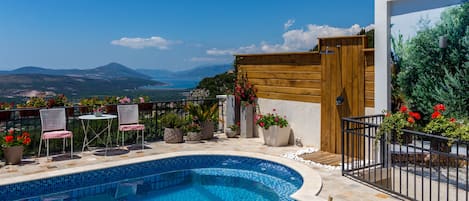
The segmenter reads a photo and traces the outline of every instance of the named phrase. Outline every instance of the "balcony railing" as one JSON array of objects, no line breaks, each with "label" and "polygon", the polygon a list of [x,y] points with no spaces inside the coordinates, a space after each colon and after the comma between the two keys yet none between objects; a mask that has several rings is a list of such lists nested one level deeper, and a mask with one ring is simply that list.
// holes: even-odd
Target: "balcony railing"
[{"label": "balcony railing", "polygon": [[343,118],[342,125],[342,144],[343,150],[342,159],[342,175],[348,176],[403,197],[412,200],[469,200],[469,175],[468,142],[454,141],[450,147],[448,144],[449,138],[403,129],[404,133],[401,140],[392,139],[388,140],[384,138],[376,139],[377,130],[384,116],[380,115],[349,118]]},{"label": "balcony railing", "polygon": [[[202,99],[198,100],[183,100],[159,102],[154,102],[139,104],[139,114],[140,122],[145,124],[145,141],[157,141],[162,139],[164,128],[159,124],[158,120],[164,113],[173,112],[181,116],[188,115],[184,109],[185,105],[190,102],[195,103],[212,105],[218,102],[219,108],[219,112],[223,114],[223,107],[221,107],[222,102],[219,102],[218,99]],[[41,133],[41,124],[38,108],[30,108],[26,109],[22,109],[4,110],[0,111],[0,136],[3,136],[5,130],[12,128],[16,128],[30,133],[32,141],[30,145],[26,147],[25,155],[36,155],[39,147],[39,141]],[[67,119],[67,129],[74,133],[74,150],[81,150],[84,136],[80,121],[78,117],[85,114],[91,114],[92,112],[89,108],[80,106],[66,107]],[[50,143],[50,149],[51,153],[62,151],[62,140],[52,140]],[[104,127],[105,122],[99,121],[91,121],[91,127],[98,129]],[[117,114],[117,105],[107,105],[110,114]],[[127,144],[135,142],[134,135],[125,135]],[[114,120],[112,129],[114,137],[117,132],[117,120]],[[104,146],[104,142],[97,140],[93,146]],[[218,129],[220,127],[214,126]],[[214,122],[217,124],[220,122]]]}]

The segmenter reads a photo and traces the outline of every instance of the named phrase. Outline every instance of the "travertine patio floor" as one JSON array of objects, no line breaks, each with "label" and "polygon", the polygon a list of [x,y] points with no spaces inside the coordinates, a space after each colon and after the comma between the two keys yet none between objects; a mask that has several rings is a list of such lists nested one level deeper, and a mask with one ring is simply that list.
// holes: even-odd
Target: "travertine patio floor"
[{"label": "travertine patio floor", "polygon": [[[147,149],[143,152],[137,151],[131,151],[127,153],[104,157],[95,155],[91,152],[75,153],[79,157],[70,160],[66,159],[69,155],[64,156],[64,160],[58,161],[48,161],[46,157],[34,158],[24,162],[22,165],[9,165],[5,166],[4,163],[0,162],[0,179],[36,174],[44,174],[48,172],[70,168],[91,165],[111,161],[124,160],[131,158],[153,155],[164,153],[184,151],[207,151],[208,154],[211,151],[235,151],[252,152],[276,156],[280,157],[287,152],[295,152],[303,148],[294,146],[280,147],[270,147],[263,145],[262,140],[258,138],[226,138],[224,134],[216,134],[217,139],[195,144],[182,143],[180,144],[168,144],[162,141],[151,143],[147,145],[152,149]],[[319,197],[326,199],[331,195],[334,201],[343,200],[360,201],[401,200],[350,179],[341,176],[340,170],[332,170],[309,165],[310,167],[319,173],[323,181],[323,186],[321,191]],[[292,163],[301,163],[296,161],[291,160]]]}]

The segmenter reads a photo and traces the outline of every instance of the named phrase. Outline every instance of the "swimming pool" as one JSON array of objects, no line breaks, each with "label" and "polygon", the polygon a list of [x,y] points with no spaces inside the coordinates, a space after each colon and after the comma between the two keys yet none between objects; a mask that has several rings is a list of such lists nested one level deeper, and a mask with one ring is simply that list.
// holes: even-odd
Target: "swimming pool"
[{"label": "swimming pool", "polygon": [[19,183],[0,186],[0,200],[130,200],[270,200],[291,200],[290,195],[302,187],[304,178],[296,171],[284,165],[271,161],[243,156],[225,155],[206,155],[177,156],[101,169]]}]

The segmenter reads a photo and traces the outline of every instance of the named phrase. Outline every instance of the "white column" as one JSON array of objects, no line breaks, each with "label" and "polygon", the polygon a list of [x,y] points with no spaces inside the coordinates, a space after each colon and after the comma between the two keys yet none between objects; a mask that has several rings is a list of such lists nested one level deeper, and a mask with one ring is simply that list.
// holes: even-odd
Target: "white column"
[{"label": "white column", "polygon": [[384,110],[391,110],[391,78],[390,55],[390,41],[391,37],[390,30],[391,2],[387,0],[375,0],[375,35],[374,39],[375,47],[375,62],[374,60],[375,68],[375,112],[380,113]]}]

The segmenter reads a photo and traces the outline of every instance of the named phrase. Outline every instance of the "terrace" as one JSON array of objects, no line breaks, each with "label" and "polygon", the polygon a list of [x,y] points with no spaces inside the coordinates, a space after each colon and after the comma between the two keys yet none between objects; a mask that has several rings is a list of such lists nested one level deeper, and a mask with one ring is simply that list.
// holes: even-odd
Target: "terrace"
[{"label": "terrace", "polygon": [[[389,16],[420,10],[457,4],[461,1],[438,1],[418,9],[415,1],[376,1],[376,49],[368,47],[366,36],[329,37],[319,38],[318,51],[313,52],[236,55],[236,70],[240,78],[243,74],[258,88],[256,113],[265,114],[275,109],[279,113],[287,116],[292,131],[289,146],[273,147],[264,145],[263,136],[255,131],[249,134],[255,138],[227,138],[223,132],[228,125],[240,120],[240,104],[227,101],[224,96],[219,100],[193,100],[199,103],[218,103],[220,121],[216,126],[214,138],[194,144],[185,143],[171,144],[162,141],[163,128],[158,120],[162,114],[169,112],[186,115],[183,107],[188,101],[154,102],[150,110],[142,111],[139,116],[146,127],[146,148],[142,151],[137,148],[117,151],[112,149],[107,156],[89,151],[75,153],[74,160],[62,155],[49,160],[45,157],[35,158],[35,150],[27,150],[28,156],[20,166],[0,165],[0,185],[4,184],[109,167],[184,154],[211,154],[265,156],[277,158],[283,165],[300,166],[318,173],[321,179],[313,181],[312,177],[303,177],[306,182],[317,182],[322,185],[317,198],[315,189],[305,189],[312,199],[325,200],[330,197],[335,200],[469,200],[468,145],[467,141],[402,129],[410,141],[386,140],[384,136],[376,137],[385,115],[373,115],[384,109],[391,109],[390,61],[389,32]],[[28,117],[20,116],[21,110],[14,110],[9,119],[1,122],[3,128],[14,126],[30,132],[34,137],[31,147],[38,147],[39,118],[33,115]],[[75,134],[75,147],[80,147],[83,134],[77,117],[83,114],[77,106],[68,117],[68,126]],[[453,141],[452,145],[445,151],[439,148],[446,145],[439,144],[436,148],[431,144],[436,141]],[[52,150],[55,154],[60,153],[61,143],[52,144]],[[125,141],[128,145],[136,140],[129,135]],[[294,153],[304,153],[299,159]],[[103,147],[103,142],[97,142],[96,146]]]}]

